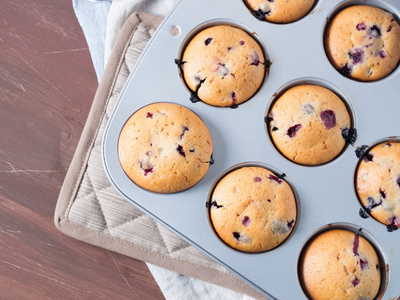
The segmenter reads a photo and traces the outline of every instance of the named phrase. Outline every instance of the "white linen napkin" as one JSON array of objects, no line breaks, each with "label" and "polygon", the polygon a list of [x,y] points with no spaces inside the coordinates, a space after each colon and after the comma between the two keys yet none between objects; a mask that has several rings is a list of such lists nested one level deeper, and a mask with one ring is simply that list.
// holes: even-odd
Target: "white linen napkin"
[{"label": "white linen napkin", "polygon": [[[115,0],[111,2],[103,2],[93,3],[86,0],[72,0],[75,13],[82,28],[87,41],[98,80],[100,80],[114,43],[124,23],[133,11],[142,11],[165,17],[172,8],[179,0]],[[148,267],[159,286],[166,300],[184,299],[203,300],[201,299],[214,300],[221,300],[225,299],[234,300],[252,300],[253,298],[216,285],[211,284],[194,278],[178,274],[160,267],[147,263]]]}]

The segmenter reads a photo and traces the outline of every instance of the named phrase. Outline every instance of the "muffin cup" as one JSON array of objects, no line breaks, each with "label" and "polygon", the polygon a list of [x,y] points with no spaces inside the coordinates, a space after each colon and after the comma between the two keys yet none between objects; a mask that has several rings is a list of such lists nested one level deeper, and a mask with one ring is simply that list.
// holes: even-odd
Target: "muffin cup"
[{"label": "muffin cup", "polygon": [[[307,78],[301,78],[291,81],[287,83],[274,93],[272,97],[266,110],[265,117],[265,128],[268,139],[270,143],[276,151],[286,159],[292,163],[302,166],[307,167],[316,167],[328,164],[338,159],[345,153],[349,146],[355,144],[357,137],[357,123],[356,116],[354,112],[354,108],[348,98],[342,91],[332,84],[322,79],[306,77]],[[320,86],[326,88],[336,94],[345,105],[350,117],[351,124],[348,133],[348,137],[344,147],[341,152],[336,155],[333,159],[327,162],[321,164],[313,165],[300,164],[300,163],[293,161],[281,153],[275,144],[271,136],[270,129],[270,125],[268,120],[268,116],[273,106],[285,92],[294,87],[301,85],[313,85]]]},{"label": "muffin cup", "polygon": [[[255,31],[240,23],[236,21],[227,19],[214,19],[200,24],[189,33],[185,38],[182,43],[177,56],[178,58],[174,61],[178,69],[180,80],[181,78],[182,83],[190,95],[189,100],[193,103],[201,102],[207,105],[218,108],[236,108],[242,104],[249,101],[255,97],[256,97],[265,84],[268,78],[270,69],[271,61],[270,61],[266,46],[261,38]],[[241,30],[247,33],[250,37],[254,39],[260,47],[264,57],[265,63],[265,69],[264,76],[261,83],[259,87],[253,94],[253,95],[243,102],[239,103],[238,105],[224,106],[213,105],[205,102],[198,97],[197,92],[192,90],[188,85],[184,77],[184,65],[183,56],[186,49],[188,45],[191,41],[196,35],[204,30],[213,27],[220,25],[224,25],[233,27]]]},{"label": "muffin cup", "polygon": [[358,169],[360,164],[363,160],[366,155],[368,155],[369,151],[378,145],[386,143],[400,143],[400,136],[390,136],[392,137],[383,138],[374,142],[369,145],[362,145],[356,150],[356,154],[359,158],[354,170],[354,190],[355,196],[358,201],[360,205],[360,209],[359,214],[362,219],[370,218],[373,220],[386,227],[389,232],[397,231],[399,227],[393,227],[384,223],[373,217],[369,211],[364,207],[357,191],[357,177]]},{"label": "muffin cup", "polygon": [[377,296],[373,299],[382,299],[385,293],[389,283],[390,277],[390,269],[389,260],[385,251],[373,235],[364,229],[359,227],[354,224],[337,222],[337,223],[328,224],[318,229],[311,234],[305,241],[302,246],[298,255],[297,264],[297,274],[298,282],[301,287],[303,294],[307,299],[311,299],[304,287],[302,272],[302,265],[304,252],[307,247],[316,237],[322,233],[332,230],[337,229],[341,229],[349,231],[359,235],[363,237],[371,244],[375,251],[378,257],[380,273],[381,273],[381,282]]},{"label": "muffin cup", "polygon": [[[285,173],[280,172],[276,169],[268,165],[262,163],[256,162],[245,162],[233,166],[223,172],[215,181],[210,190],[208,195],[208,199],[206,203],[208,222],[214,233],[217,239],[219,240],[226,246],[234,251],[236,251],[252,255],[261,254],[276,250],[281,247],[288,241],[291,236],[293,236],[299,223],[299,218],[301,214],[300,207],[300,203],[297,192],[290,181],[287,177]],[[295,202],[296,208],[296,218],[292,228],[288,236],[278,245],[268,250],[256,252],[248,252],[239,250],[232,247],[227,244],[218,234],[215,230],[212,220],[211,221],[210,211],[213,205],[212,202],[212,197],[215,189],[219,182],[225,177],[229,174],[236,170],[241,169],[246,167],[257,167],[262,168],[267,170],[274,174],[278,180],[282,180],[286,182],[290,188],[293,194]]]}]

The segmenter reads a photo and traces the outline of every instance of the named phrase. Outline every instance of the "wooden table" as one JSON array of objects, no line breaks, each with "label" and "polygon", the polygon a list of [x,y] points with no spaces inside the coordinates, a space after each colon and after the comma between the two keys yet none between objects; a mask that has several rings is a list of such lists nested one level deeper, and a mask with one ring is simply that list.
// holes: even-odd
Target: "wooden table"
[{"label": "wooden table", "polygon": [[36,0],[32,1],[1,1],[0,14],[0,206],[0,299],[164,299],[145,263],[81,242],[64,235],[56,229],[53,220],[54,210],[59,192],[76,147],[93,99],[98,84],[86,42],[73,10],[71,1]]}]

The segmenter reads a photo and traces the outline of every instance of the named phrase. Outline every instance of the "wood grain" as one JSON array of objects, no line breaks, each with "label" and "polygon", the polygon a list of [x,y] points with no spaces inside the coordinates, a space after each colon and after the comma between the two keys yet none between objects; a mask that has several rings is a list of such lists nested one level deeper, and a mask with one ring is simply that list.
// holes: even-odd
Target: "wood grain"
[{"label": "wood grain", "polygon": [[112,252],[83,243],[62,234],[55,227],[53,221],[54,210],[59,192],[79,139],[97,87],[97,81],[87,45],[73,11],[71,1],[38,0],[34,1],[2,1],[0,13],[0,220],[0,299],[164,299],[145,263]]}]

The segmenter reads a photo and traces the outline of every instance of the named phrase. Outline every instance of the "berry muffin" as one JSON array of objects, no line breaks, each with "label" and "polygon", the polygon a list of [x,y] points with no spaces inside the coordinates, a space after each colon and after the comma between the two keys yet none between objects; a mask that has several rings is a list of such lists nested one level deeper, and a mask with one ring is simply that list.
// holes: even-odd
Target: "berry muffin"
[{"label": "berry muffin", "polygon": [[261,167],[244,167],[231,172],[223,177],[216,186],[212,194],[210,205],[210,219],[216,233],[224,242],[233,248],[245,252],[261,252],[270,250],[281,244],[290,234],[295,224],[297,212],[295,198],[292,190],[288,183],[266,169]]},{"label": "berry muffin", "polygon": [[295,1],[279,0],[245,0],[245,2],[250,9],[253,15],[258,19],[262,21],[267,21],[275,23],[288,23],[293,22],[305,16],[310,10],[314,4],[315,0],[299,0]]},{"label": "berry muffin", "polygon": [[263,52],[257,42],[248,34],[242,30],[231,26],[221,25],[208,28],[197,34],[189,43],[184,52],[180,65],[186,83],[193,93],[195,97],[211,105],[224,107],[231,106],[235,106],[247,100],[253,96],[259,88],[264,79],[265,71],[265,60]]},{"label": "berry muffin", "polygon": [[330,23],[326,31],[325,44],[325,48],[331,62],[338,71],[345,76],[362,81],[372,81],[380,79],[386,76],[392,72],[398,64],[400,57],[400,27],[393,15],[379,8],[365,5],[347,7],[336,15]]},{"label": "berry muffin", "polygon": [[272,106],[266,119],[268,126],[269,133],[274,144],[281,153],[287,158],[298,164],[307,165],[317,165],[329,162],[337,156],[344,148],[351,132],[351,119],[346,107],[342,100],[334,93],[328,89],[317,85],[300,85],[291,88],[284,93]]},{"label": "berry muffin", "polygon": [[378,292],[380,287],[381,277],[378,257],[374,249],[368,241],[359,235],[349,231],[340,229],[333,229],[320,234],[314,238],[304,250],[301,263],[299,270],[303,283],[303,288],[311,299],[347,300],[374,299]]},{"label": "berry muffin", "polygon": [[364,209],[376,219],[382,223],[387,225],[389,230],[394,230],[400,227],[400,142],[387,142],[377,145],[363,155],[356,172],[356,190],[360,201],[364,207]]},{"label": "berry muffin", "polygon": [[171,193],[181,191],[189,188],[196,184],[206,173],[209,167],[213,148],[211,136],[206,126],[198,116],[188,109],[179,105],[170,103],[156,103],[144,107],[135,112],[124,125],[120,134],[118,145],[118,153],[121,166],[130,179],[139,186],[147,190],[159,193]]}]

